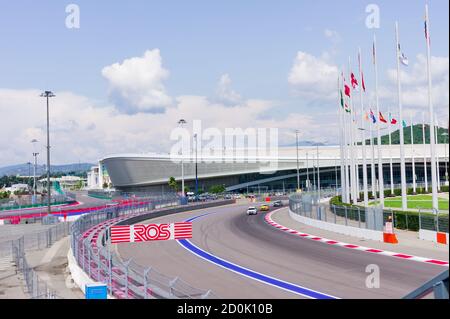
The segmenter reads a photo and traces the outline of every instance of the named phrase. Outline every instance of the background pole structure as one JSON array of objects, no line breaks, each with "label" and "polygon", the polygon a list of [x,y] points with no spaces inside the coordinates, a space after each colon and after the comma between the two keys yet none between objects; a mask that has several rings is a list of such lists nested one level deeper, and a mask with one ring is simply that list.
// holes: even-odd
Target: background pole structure
[{"label": "background pole structure", "polygon": [[343,120],[342,116],[344,104],[344,99],[341,88],[342,87],[340,83],[340,79],[338,76],[338,99],[340,99],[338,107],[339,127],[340,154],[340,167],[341,189],[341,201],[345,203],[346,194],[346,190],[344,166],[344,145],[343,124]]},{"label": "background pole structure", "polygon": [[[440,154],[436,153],[436,159],[437,177],[437,187],[439,193],[441,191],[440,172],[440,164],[439,155]],[[435,117],[435,128],[434,126],[435,131],[436,145],[439,145],[438,134],[438,122],[436,116]]]},{"label": "background pole structure", "polygon": [[376,157],[375,153],[374,142],[373,132],[370,128],[370,141],[372,158],[371,161],[371,173],[372,195],[374,199],[377,199],[376,192],[377,194],[376,179],[375,158]]},{"label": "background pole structure", "polygon": [[[346,115],[344,109],[343,112],[343,121],[344,143],[344,163],[345,185],[345,203],[349,204],[350,202],[350,191],[349,170],[349,144],[348,131],[348,127]],[[345,82],[344,79],[343,73],[342,71],[343,82]]]},{"label": "background pole structure", "polygon": [[308,152],[306,152],[306,164],[307,180],[306,185],[307,183],[307,190],[310,191],[310,187],[309,172],[309,159]]},{"label": "background pole structure", "polygon": [[413,194],[416,194],[416,179],[415,164],[415,160],[414,151],[415,153],[414,146],[414,140],[413,127],[413,123],[412,116],[410,116],[411,130],[411,154],[412,168],[413,186]]},{"label": "background pole structure", "polygon": [[47,212],[49,216],[51,213],[51,194],[50,173],[50,149],[49,118],[49,98],[54,97],[56,96],[50,91],[46,91],[40,95],[42,96],[40,97],[45,97],[46,99],[47,111]]},{"label": "background pole structure", "polygon": [[391,125],[391,120],[390,107],[388,108],[389,118],[388,128],[389,144],[389,149],[390,167],[390,179],[391,195],[394,196],[394,190],[393,171],[393,166],[392,149],[392,145],[391,130],[392,132]]},{"label": "background pole structure", "polygon": [[368,187],[367,174],[366,151],[365,130],[364,131],[365,126],[364,119],[364,108],[363,89],[362,84],[363,78],[362,65],[361,48],[359,48],[358,54],[360,79],[361,81],[360,95],[361,109],[361,122],[362,128],[361,132],[362,136],[362,147],[363,169],[363,188],[364,206],[368,207]]},{"label": "background pole structure", "polygon": [[318,197],[320,201],[320,171],[319,154],[319,146],[320,145],[316,144],[317,161],[317,175],[318,187],[317,186],[318,193]]},{"label": "background pole structure", "polygon": [[424,159],[423,157],[424,163],[424,175],[425,187],[425,191],[428,192],[429,191],[428,180],[427,164],[426,145],[425,123],[425,115],[423,111],[422,116],[422,131],[423,143],[423,147]]},{"label": "background pole structure", "polygon": [[300,182],[299,165],[299,148],[298,150],[299,144],[298,138],[299,130],[297,130],[295,131],[296,135],[296,153],[297,159],[296,157],[297,164],[296,162],[297,168],[297,190],[301,189],[300,188]]},{"label": "background pole structure", "polygon": [[[182,181],[182,196],[184,199],[185,195],[185,189],[184,172],[184,153],[183,151],[184,147],[184,143],[182,143],[181,156],[181,175]],[[182,129],[183,127],[183,125],[187,123],[186,122],[184,119],[180,119],[178,123],[181,127]]]},{"label": "background pole structure", "polygon": [[195,195],[198,196],[198,150],[197,134],[194,134],[195,142]]},{"label": "background pole structure", "polygon": [[[380,120],[378,120],[376,124],[377,126],[377,145],[378,167],[378,171],[379,193],[379,201],[382,208],[384,207],[384,185],[382,156],[381,145]],[[378,72],[377,68],[376,49],[376,38],[374,34],[374,59],[375,81],[375,97],[376,103],[377,115],[379,118],[380,110],[379,106],[378,87]]]},{"label": "background pole structure", "polygon": [[430,27],[428,13],[428,4],[425,7],[425,24],[426,34],[427,56],[427,64],[428,86],[428,102],[429,106],[430,128],[430,148],[431,152],[430,157],[431,164],[432,192],[432,206],[434,213],[438,213],[438,197],[437,180],[436,171],[437,173],[436,164],[435,142],[434,119],[434,112],[432,100],[432,86],[431,71],[431,67],[430,38]]},{"label": "background pole structure", "polygon": [[398,22],[395,23],[396,39],[396,52],[397,74],[398,100],[399,108],[399,119],[400,147],[401,169],[401,183],[402,205],[402,209],[407,211],[407,199],[406,176],[405,158],[404,149],[404,138],[403,117],[402,102],[401,87],[400,59],[401,53],[399,49],[399,41]]},{"label": "background pole structure", "polygon": [[[355,160],[354,143],[354,133],[353,112],[354,112],[353,107],[352,98],[353,88],[352,84],[350,84],[351,88],[351,92],[349,100],[350,106],[349,106],[351,111],[350,114],[349,128],[350,138],[350,162],[351,168],[350,172],[351,186],[351,197],[353,204],[357,204],[357,196],[356,191],[357,193],[356,180]],[[350,56],[349,59],[349,68],[348,70],[350,75],[352,73],[351,69],[351,65]]]}]

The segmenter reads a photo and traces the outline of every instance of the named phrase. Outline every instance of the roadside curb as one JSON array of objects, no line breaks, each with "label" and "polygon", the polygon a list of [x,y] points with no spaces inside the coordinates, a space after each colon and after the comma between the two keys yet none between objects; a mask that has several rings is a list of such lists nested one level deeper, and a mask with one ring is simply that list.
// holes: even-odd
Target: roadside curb
[{"label": "roadside curb", "polygon": [[371,248],[328,239],[305,233],[300,232],[296,230],[286,227],[274,221],[271,217],[277,210],[266,214],[264,217],[265,222],[271,226],[294,236],[301,238],[307,239],[326,244],[331,245],[337,246],[349,249],[361,251],[390,257],[397,258],[404,260],[408,260],[447,267],[449,267],[449,262],[440,260],[410,255],[394,252]]}]

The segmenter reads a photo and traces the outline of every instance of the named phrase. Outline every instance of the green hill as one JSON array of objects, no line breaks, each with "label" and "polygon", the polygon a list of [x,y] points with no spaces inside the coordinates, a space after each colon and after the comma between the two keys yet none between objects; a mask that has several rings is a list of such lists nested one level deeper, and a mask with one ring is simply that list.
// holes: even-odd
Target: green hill
[{"label": "green hill", "polygon": [[[423,144],[422,124],[413,125],[414,144]],[[448,135],[443,135],[443,133],[448,133],[448,129],[440,127],[438,127],[438,143],[441,144],[448,143]],[[411,126],[407,126],[409,127],[403,128],[404,132],[404,144],[411,144]],[[391,134],[392,145],[400,144],[400,130],[397,130],[393,132]],[[430,142],[430,132],[429,125],[425,125],[425,139],[427,144],[431,143]],[[389,144],[389,138],[388,134],[381,136],[381,141],[382,145]],[[366,139],[366,144],[370,144],[370,139]],[[374,138],[374,144],[377,145],[377,140],[378,139]],[[380,131],[383,133],[385,130]],[[359,145],[362,143],[358,143]]]}]

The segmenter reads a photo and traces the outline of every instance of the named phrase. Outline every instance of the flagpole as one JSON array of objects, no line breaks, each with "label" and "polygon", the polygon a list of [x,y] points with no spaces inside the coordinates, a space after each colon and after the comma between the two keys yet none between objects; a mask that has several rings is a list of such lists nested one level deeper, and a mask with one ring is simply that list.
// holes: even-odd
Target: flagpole
[{"label": "flagpole", "polygon": [[426,14],[425,18],[427,53],[427,64],[428,86],[428,102],[429,106],[430,126],[430,147],[431,155],[430,153],[431,168],[432,190],[432,207],[434,212],[438,212],[438,195],[437,182],[436,171],[437,173],[436,164],[435,142],[434,119],[434,111],[432,101],[432,86],[431,71],[431,67],[430,38],[430,32],[428,16],[428,5],[425,5]]},{"label": "flagpole", "polygon": [[391,191],[391,195],[394,195],[394,190],[393,171],[393,167],[392,148],[392,144],[391,131],[392,131],[391,127],[392,123],[392,119],[390,111],[390,107],[388,107],[389,119],[388,129],[389,141],[389,149],[390,167],[390,181]]},{"label": "flagpole", "polygon": [[[440,171],[439,167],[440,167],[439,157],[439,153],[437,151],[436,154],[436,158],[437,176],[437,188],[439,193],[441,190],[440,175]],[[435,117],[435,131],[436,145],[439,145],[438,136],[438,122],[436,116]]]},{"label": "flagpole", "polygon": [[374,140],[373,133],[372,129],[370,129],[371,151],[372,156],[371,165],[371,177],[372,191],[372,195],[375,200],[377,199],[376,192],[376,179],[375,164],[375,160],[376,154],[375,156]]},{"label": "flagpole", "polygon": [[[347,123],[345,115],[345,110],[343,110],[343,121],[344,143],[344,157],[345,189],[345,195],[346,195],[345,199],[345,203],[349,204],[350,202],[350,194],[349,189],[350,191],[349,178],[349,166],[348,145],[348,136]],[[342,70],[343,84],[343,86],[345,82],[344,79],[344,73]],[[345,94],[344,96],[344,106],[345,104]]]},{"label": "flagpole", "polygon": [[337,80],[338,88],[338,97],[339,101],[338,102],[339,106],[338,107],[339,125],[339,129],[340,151],[340,163],[341,191],[341,202],[345,202],[345,191],[346,183],[345,185],[344,166],[344,157],[343,136],[343,123],[342,119],[343,103],[343,95],[341,89],[340,80],[338,75],[338,82]]},{"label": "flagpole", "polygon": [[368,207],[368,196],[367,173],[366,152],[365,131],[364,110],[363,89],[363,80],[362,65],[361,48],[359,48],[359,68],[361,84],[360,92],[361,112],[361,120],[362,128],[361,132],[362,136],[362,147],[363,169],[363,184],[364,202],[364,206]]},{"label": "flagpole", "polygon": [[[377,123],[377,139],[378,171],[379,193],[380,205],[383,209],[384,205],[384,185],[382,156],[381,145],[380,120]],[[380,112],[379,104],[378,89],[378,79],[377,60],[375,55],[374,67],[375,69],[375,93],[377,113],[379,116]],[[376,53],[376,38],[374,34],[374,49]]]},{"label": "flagpole", "polygon": [[410,116],[411,130],[411,154],[412,168],[413,186],[413,194],[416,194],[416,179],[415,166],[414,147],[414,141],[413,128],[413,124],[412,115]]},{"label": "flagpole", "polygon": [[396,35],[396,51],[397,73],[398,93],[399,115],[400,131],[399,129],[400,137],[400,144],[401,174],[401,183],[402,205],[402,209],[407,211],[407,199],[406,176],[405,160],[404,147],[404,135],[403,122],[402,99],[401,92],[400,69],[400,58],[399,41],[398,22],[395,23]]},{"label": "flagpole", "polygon": [[425,191],[428,192],[429,190],[428,183],[427,162],[426,147],[426,143],[425,124],[425,115],[426,114],[422,113],[423,120],[422,122],[422,126],[423,144],[424,164],[424,173],[425,187]]},{"label": "flagpole", "polygon": [[[353,110],[352,94],[353,95],[351,92],[349,100],[350,114],[349,132],[350,134],[350,162],[351,168],[350,172],[351,184],[351,190],[352,200],[353,204],[357,204],[356,187],[356,179],[355,164],[354,141]],[[351,74],[351,67],[350,56],[349,59],[349,74]],[[352,92],[353,84],[350,84],[350,91]]]}]

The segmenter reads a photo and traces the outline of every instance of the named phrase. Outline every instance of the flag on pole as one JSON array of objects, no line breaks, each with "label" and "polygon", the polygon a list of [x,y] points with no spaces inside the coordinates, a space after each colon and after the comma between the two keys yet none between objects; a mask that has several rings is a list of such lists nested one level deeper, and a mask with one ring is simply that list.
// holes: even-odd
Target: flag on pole
[{"label": "flag on pole", "polygon": [[399,59],[402,64],[406,66],[410,65],[409,64],[408,58],[405,55],[401,50],[400,44],[398,44]]},{"label": "flag on pole", "polygon": [[351,95],[350,91],[351,92],[350,88],[344,81],[344,88],[345,96],[346,94],[349,98],[351,96],[350,93]]},{"label": "flag on pole", "polygon": [[361,65],[361,60],[360,53],[358,53],[358,58],[359,68],[361,75],[361,83],[363,91],[364,92],[366,91],[364,79],[363,73]]},{"label": "flag on pole", "polygon": [[375,40],[373,43],[373,64],[376,64],[376,55]]},{"label": "flag on pole", "polygon": [[370,118],[372,119],[372,123],[375,124],[377,121],[375,116],[372,110],[370,108]]},{"label": "flag on pole", "polygon": [[394,118],[393,118],[391,113],[389,113],[389,120],[390,124],[394,125],[397,124],[397,120]]},{"label": "flag on pole", "polygon": [[379,114],[379,118],[380,122],[387,123],[387,121],[382,114],[380,110]]},{"label": "flag on pole", "polygon": [[355,73],[351,73],[351,84],[354,90],[358,90],[358,83],[356,78],[354,74]]},{"label": "flag on pole", "polygon": [[428,29],[427,22],[428,18],[427,15],[425,15],[424,26],[425,37],[427,41],[429,40],[428,33]]},{"label": "flag on pole", "polygon": [[342,92],[342,90],[340,90],[340,99],[341,107],[344,108],[344,100]]},{"label": "flag on pole", "polygon": [[407,126],[407,123],[404,119],[402,122],[403,129],[404,128],[408,127]]},{"label": "flag on pole", "polygon": [[351,113],[351,110],[347,104],[346,102],[345,105],[345,110],[347,113]]},{"label": "flag on pole", "polygon": [[364,120],[369,121],[369,118],[367,110],[364,115]]}]

